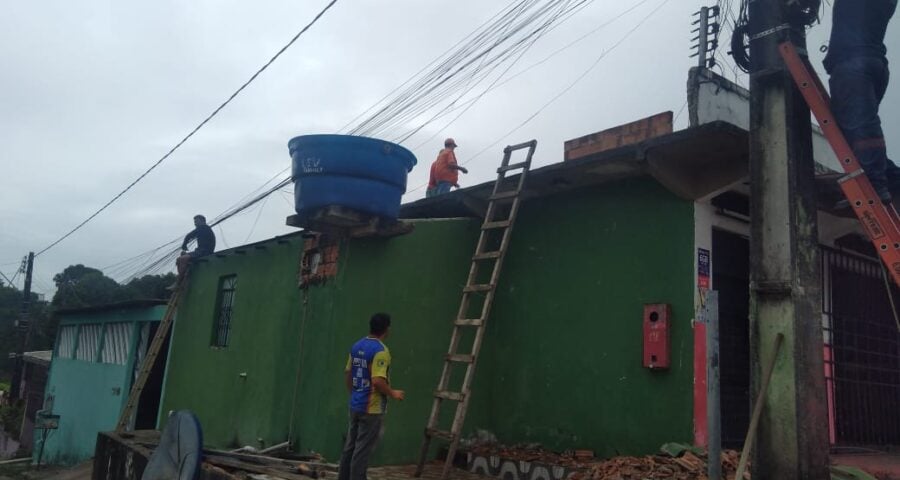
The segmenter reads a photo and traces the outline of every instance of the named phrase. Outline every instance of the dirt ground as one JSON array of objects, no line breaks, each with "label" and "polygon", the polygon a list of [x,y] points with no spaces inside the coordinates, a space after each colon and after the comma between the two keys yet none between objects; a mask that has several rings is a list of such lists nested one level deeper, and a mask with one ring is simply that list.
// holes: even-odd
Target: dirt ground
[{"label": "dirt ground", "polygon": [[92,469],[92,462],[87,462],[74,467],[65,468],[57,467],[44,467],[38,468],[30,465],[0,466],[0,480],[90,480]]},{"label": "dirt ground", "polygon": [[[92,462],[87,462],[78,466],[66,469],[61,468],[45,467],[37,469],[29,465],[21,466],[0,466],[0,480],[91,480]],[[837,463],[861,467],[873,473],[880,479],[900,479],[897,475],[900,470],[900,456],[895,455],[881,456],[851,456],[840,456]],[[414,466],[388,466],[371,468],[368,476],[370,480],[409,480],[413,479]],[[449,476],[454,480],[488,480],[491,478],[473,474],[457,469]],[[439,478],[441,466],[439,463],[428,464],[422,478],[426,480],[435,480]],[[333,474],[327,474],[323,480],[334,480],[337,476]]]},{"label": "dirt ground", "polygon": [[[88,462],[75,467],[67,469],[45,467],[39,470],[29,466],[23,467],[11,467],[6,469],[0,468],[0,480],[91,480],[92,463]],[[387,467],[377,467],[369,469],[368,480],[400,480],[413,479],[414,466],[389,466]],[[451,476],[454,480],[487,480],[487,477],[476,475],[457,469]],[[441,465],[436,464],[427,466],[422,478],[426,480],[434,480],[439,478]],[[333,480],[337,475],[326,475],[323,480]]]}]

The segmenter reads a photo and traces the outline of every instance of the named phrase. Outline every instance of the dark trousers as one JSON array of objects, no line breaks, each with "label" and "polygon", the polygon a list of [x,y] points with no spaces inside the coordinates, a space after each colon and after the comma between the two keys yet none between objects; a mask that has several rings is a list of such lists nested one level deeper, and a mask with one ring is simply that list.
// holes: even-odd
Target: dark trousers
[{"label": "dark trousers", "polygon": [[347,439],[341,456],[338,480],[366,480],[366,472],[370,456],[381,437],[383,425],[382,414],[367,414],[355,412],[351,412]]},{"label": "dark trousers", "polygon": [[833,66],[830,76],[830,85],[832,100],[832,110],[843,133],[876,191],[882,195],[890,191],[900,193],[900,169],[888,158],[884,136],[879,115],[879,107],[887,89],[889,81],[889,71],[887,61],[877,57],[858,56],[843,61]]}]

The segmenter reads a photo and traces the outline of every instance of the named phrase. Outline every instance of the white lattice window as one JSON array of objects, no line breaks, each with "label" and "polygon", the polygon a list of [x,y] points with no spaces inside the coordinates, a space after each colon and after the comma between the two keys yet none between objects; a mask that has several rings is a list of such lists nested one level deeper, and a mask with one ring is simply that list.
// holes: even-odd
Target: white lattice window
[{"label": "white lattice window", "polygon": [[91,362],[96,361],[97,353],[99,346],[102,329],[102,325],[98,324],[89,324],[81,326],[78,337],[78,344],[76,354],[76,359]]},{"label": "white lattice window", "polygon": [[64,325],[59,328],[59,336],[57,348],[57,356],[60,358],[65,358],[69,359],[74,358],[74,349],[77,332],[77,325]]},{"label": "white lattice window", "polygon": [[129,348],[131,341],[132,323],[119,322],[107,324],[105,330],[103,348],[101,352],[101,362],[106,363],[122,365],[126,365],[129,354]]}]

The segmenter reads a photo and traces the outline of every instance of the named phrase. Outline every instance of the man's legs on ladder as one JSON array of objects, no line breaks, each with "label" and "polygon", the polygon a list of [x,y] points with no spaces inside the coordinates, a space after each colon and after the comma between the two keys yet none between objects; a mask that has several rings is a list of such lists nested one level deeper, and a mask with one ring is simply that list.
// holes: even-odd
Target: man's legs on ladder
[{"label": "man's legs on ladder", "polygon": [[184,278],[188,270],[193,259],[196,258],[196,252],[192,252],[188,253],[182,253],[176,260],[177,279],[175,283],[167,287],[168,290],[175,290],[178,285]]},{"label": "man's legs on ladder", "polygon": [[[886,146],[879,116],[879,105],[886,91],[889,77],[887,62],[876,57],[857,57],[845,61],[835,66],[831,73],[830,83],[832,98],[832,110],[840,127],[877,194],[885,203],[890,202],[892,191],[900,195],[900,169],[887,158]],[[847,202],[839,202],[838,207],[845,207]]]}]

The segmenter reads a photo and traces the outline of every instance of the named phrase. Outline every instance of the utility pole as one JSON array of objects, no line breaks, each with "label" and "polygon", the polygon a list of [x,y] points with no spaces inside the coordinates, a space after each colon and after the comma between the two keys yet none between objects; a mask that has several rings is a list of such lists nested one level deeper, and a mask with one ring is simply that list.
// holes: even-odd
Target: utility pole
[{"label": "utility pole", "polygon": [[15,325],[17,330],[18,336],[17,348],[15,355],[14,369],[11,388],[13,399],[18,399],[21,393],[20,390],[22,380],[23,356],[26,349],[30,334],[30,324],[29,313],[31,301],[31,290],[34,254],[33,252],[29,252],[25,269],[25,276],[23,292],[23,298],[20,316]]},{"label": "utility pole", "polygon": [[752,464],[754,478],[788,480],[816,480],[828,478],[828,423],[825,401],[817,215],[811,133],[810,112],[776,49],[779,43],[790,39],[800,49],[806,49],[805,25],[789,25],[791,2],[783,0],[755,0],[750,3],[751,114],[750,151],[751,223],[750,296],[752,388],[755,400],[762,384],[763,366],[775,353],[776,337],[783,333],[785,344],[778,354],[769,389],[765,395]]}]

